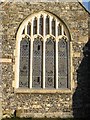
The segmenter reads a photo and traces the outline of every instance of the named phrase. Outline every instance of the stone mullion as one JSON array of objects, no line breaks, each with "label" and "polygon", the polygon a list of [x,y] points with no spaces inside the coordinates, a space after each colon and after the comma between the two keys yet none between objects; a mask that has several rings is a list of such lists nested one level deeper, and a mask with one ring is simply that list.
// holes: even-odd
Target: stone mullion
[{"label": "stone mullion", "polygon": [[39,24],[40,18],[38,16],[37,21],[37,35],[39,35]]},{"label": "stone mullion", "polygon": [[64,35],[64,26],[62,24],[61,29],[61,34]]},{"label": "stone mullion", "polygon": [[[16,71],[15,77],[18,81],[17,80],[15,84],[17,85],[15,85],[17,89],[18,87],[19,89],[19,75],[20,77],[19,72],[20,68],[19,70],[20,65],[19,67],[20,63],[20,43],[22,39],[22,36],[20,36],[20,41],[17,41],[17,45],[16,43],[17,47],[16,45],[17,51],[16,50],[17,57],[14,59],[16,59],[16,63],[15,64],[16,68],[15,72]],[[19,46],[19,47],[18,48],[18,46]],[[17,70],[18,70],[18,71],[17,72]]]},{"label": "stone mullion", "polygon": [[[56,39],[55,54],[56,56],[55,62],[56,66],[55,65],[56,69],[55,68],[56,72],[55,70],[56,77],[55,80],[56,80],[55,84],[56,82],[56,89],[58,89],[58,40]],[[58,36],[58,22],[56,18],[56,28],[55,33],[57,39]]]},{"label": "stone mullion", "polygon": [[31,42],[30,55],[30,88],[32,88],[32,70],[33,58],[33,39],[34,41],[33,34],[33,20],[32,18],[31,29]]},{"label": "stone mullion", "polygon": [[[72,42],[70,42],[70,62],[69,64],[69,59],[68,61],[68,65],[70,64],[71,65],[70,68],[70,71],[68,66],[68,72],[69,70],[70,74],[69,73],[70,78],[69,76],[70,81],[68,81],[68,87],[70,88],[72,88],[71,89],[71,91],[74,86],[75,88],[73,78],[74,69],[72,68],[74,68],[72,59],[73,55],[72,44]],[[70,87],[70,85],[71,83],[71,87]],[[69,57],[69,56],[68,55],[68,57]]]},{"label": "stone mullion", "polygon": [[43,34],[44,38],[46,34],[46,26],[45,21],[46,23],[46,16],[44,14],[43,21]]},{"label": "stone mullion", "polygon": [[55,23],[55,35],[57,39],[58,36],[58,22],[56,18]]},{"label": "stone mullion", "polygon": [[43,43],[43,88],[45,88],[45,40],[46,28],[45,24],[46,16],[44,16],[43,23],[43,30],[44,28],[43,34],[44,38]]},{"label": "stone mullion", "polygon": [[49,20],[50,28],[49,26],[49,30],[50,34],[49,32],[50,36],[52,33],[52,18],[50,16]]},{"label": "stone mullion", "polygon": [[45,39],[43,42],[43,88],[45,88]]},{"label": "stone mullion", "polygon": [[25,35],[27,35],[27,25],[25,25]]},{"label": "stone mullion", "polygon": [[56,45],[55,50],[56,48],[55,53],[56,57],[55,61],[56,67],[56,72],[55,70],[56,74],[56,89],[58,89],[58,41],[56,39]]}]

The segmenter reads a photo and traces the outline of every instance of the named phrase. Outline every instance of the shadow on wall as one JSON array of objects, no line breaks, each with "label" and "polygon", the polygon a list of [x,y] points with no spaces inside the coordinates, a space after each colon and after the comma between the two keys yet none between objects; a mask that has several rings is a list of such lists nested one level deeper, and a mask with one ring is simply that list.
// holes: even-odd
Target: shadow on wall
[{"label": "shadow on wall", "polygon": [[80,65],[79,66],[78,70],[77,71],[77,87],[73,96],[73,114],[75,118],[80,117],[89,118],[90,116],[90,38],[89,40],[86,44],[83,49],[83,53],[84,57]]}]

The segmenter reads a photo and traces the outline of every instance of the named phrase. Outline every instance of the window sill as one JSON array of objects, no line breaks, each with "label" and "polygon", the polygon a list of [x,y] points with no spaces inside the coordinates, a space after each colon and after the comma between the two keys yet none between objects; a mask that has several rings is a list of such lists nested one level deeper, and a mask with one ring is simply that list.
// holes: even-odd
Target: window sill
[{"label": "window sill", "polygon": [[71,90],[67,88],[68,89],[34,89],[22,88],[18,88],[13,91],[16,93],[38,93],[36,94],[41,93],[51,93],[49,94],[53,93],[51,94],[56,93],[71,93],[72,91]]}]

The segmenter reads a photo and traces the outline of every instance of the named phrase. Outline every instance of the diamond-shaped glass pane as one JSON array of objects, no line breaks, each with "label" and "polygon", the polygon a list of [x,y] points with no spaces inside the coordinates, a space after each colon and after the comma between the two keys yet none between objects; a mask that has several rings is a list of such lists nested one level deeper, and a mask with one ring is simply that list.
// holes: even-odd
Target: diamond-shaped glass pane
[{"label": "diamond-shaped glass pane", "polygon": [[58,87],[61,88],[67,88],[67,77],[65,76],[59,76],[58,79]]},{"label": "diamond-shaped glass pane", "polygon": [[46,56],[49,56],[54,57],[55,44],[54,40],[51,39],[53,38],[49,38],[46,42]]},{"label": "diamond-shaped glass pane", "polygon": [[30,59],[30,41],[26,38],[24,38],[20,43],[20,65],[19,69],[20,67],[19,76],[19,86],[22,87],[28,87],[29,85],[29,77],[30,65],[29,67],[30,63],[29,65]]},{"label": "diamond-shaped glass pane", "polygon": [[54,76],[54,69],[55,65],[54,64],[54,56],[52,57],[46,57],[46,70],[45,68],[46,72],[46,76]]},{"label": "diamond-shaped glass pane", "polygon": [[45,80],[46,88],[54,88],[54,76],[50,76],[52,77],[49,76],[44,78],[46,79]]},{"label": "diamond-shaped glass pane", "polygon": [[41,88],[41,77],[35,76],[33,76],[33,83],[32,84],[33,88]]},{"label": "diamond-shaped glass pane", "polygon": [[60,58],[59,56],[58,63],[58,75],[60,76],[64,75],[62,76],[67,76],[67,59],[65,58]]},{"label": "diamond-shaped glass pane", "polygon": [[41,74],[42,70],[41,72],[42,68],[41,69],[42,65],[41,66],[42,62],[41,64],[42,58],[40,57],[33,57],[33,76],[41,76]]}]

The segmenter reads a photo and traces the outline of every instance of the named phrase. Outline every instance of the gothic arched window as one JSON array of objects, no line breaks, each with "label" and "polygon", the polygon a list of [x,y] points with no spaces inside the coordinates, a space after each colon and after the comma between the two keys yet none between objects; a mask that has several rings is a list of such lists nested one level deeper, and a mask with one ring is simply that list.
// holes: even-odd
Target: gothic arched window
[{"label": "gothic arched window", "polygon": [[43,13],[42,11],[40,12],[35,14],[28,17],[21,25],[18,31],[17,36],[17,49],[16,66],[17,64],[16,76],[18,81],[16,83],[16,88],[21,87],[23,88],[24,87],[35,89],[56,89],[62,89],[69,88],[70,79],[69,76],[69,69],[71,68],[67,67],[71,64],[69,64],[70,52],[69,54],[70,46],[69,33],[66,26],[55,16],[51,14],[44,11]]}]

